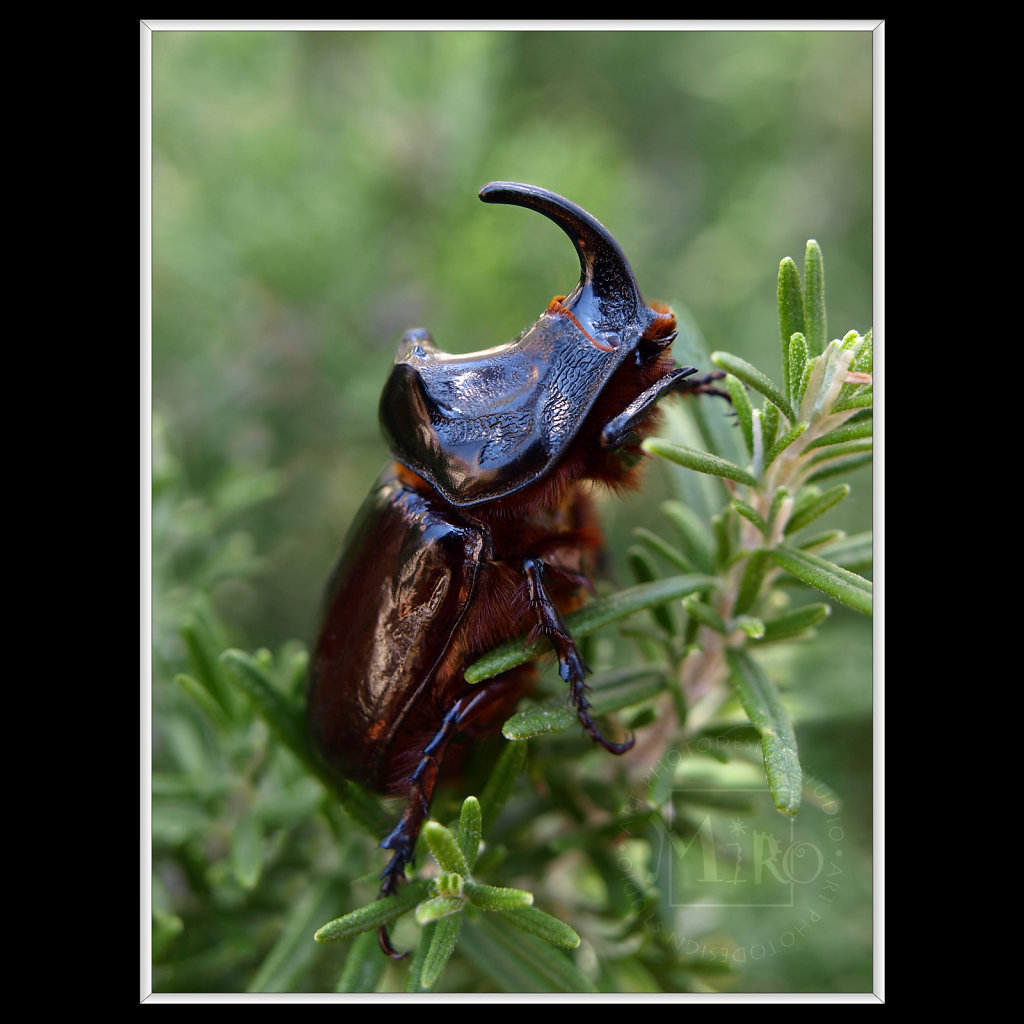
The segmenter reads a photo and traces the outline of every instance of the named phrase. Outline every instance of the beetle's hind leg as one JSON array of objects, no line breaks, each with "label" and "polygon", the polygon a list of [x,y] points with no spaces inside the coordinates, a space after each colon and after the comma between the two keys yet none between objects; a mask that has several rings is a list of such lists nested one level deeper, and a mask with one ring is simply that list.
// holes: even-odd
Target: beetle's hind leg
[{"label": "beetle's hind leg", "polygon": [[[423,751],[409,782],[409,797],[401,819],[388,836],[379,844],[381,848],[392,851],[392,856],[381,875],[381,885],[378,898],[383,898],[394,894],[405,879],[405,866],[413,862],[415,846],[424,819],[427,815],[445,750],[454,730],[466,713],[466,705],[473,703],[471,699],[457,701],[443,719],[440,727]],[[397,952],[391,944],[386,925],[377,930],[379,943],[383,952],[393,959],[402,959],[406,954]]]},{"label": "beetle's hind leg", "polygon": [[[489,685],[474,687],[472,692],[456,701],[444,716],[440,726],[422,752],[418,763],[409,780],[409,795],[405,809],[397,825],[379,845],[393,853],[382,874],[378,898],[394,895],[404,881],[406,865],[413,863],[416,844],[424,820],[427,816],[442,762],[450,740],[466,724],[489,711],[496,702],[501,702],[515,684],[515,680],[507,676],[496,679]],[[407,954],[398,952],[392,947],[386,925],[377,930],[381,950],[393,959],[402,959]]]},{"label": "beetle's hind leg", "polygon": [[549,638],[558,659],[560,676],[570,685],[570,694],[580,722],[594,741],[610,752],[616,754],[623,754],[634,746],[635,740],[633,736],[623,743],[615,743],[605,738],[599,731],[590,714],[590,704],[586,695],[589,689],[584,680],[588,669],[573,638],[569,632],[561,615],[548,593],[543,580],[544,564],[539,558],[525,558],[522,567],[527,584],[530,606],[537,618],[537,629]]}]

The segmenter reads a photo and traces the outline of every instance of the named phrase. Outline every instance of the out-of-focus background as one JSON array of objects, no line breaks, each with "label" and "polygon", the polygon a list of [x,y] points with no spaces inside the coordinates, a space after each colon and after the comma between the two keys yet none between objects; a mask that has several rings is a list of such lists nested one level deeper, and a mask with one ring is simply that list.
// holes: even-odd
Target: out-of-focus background
[{"label": "out-of-focus background", "polygon": [[[576,257],[561,231],[529,210],[483,205],[475,194],[488,180],[509,179],[551,188],[587,208],[611,230],[630,260],[645,297],[668,302],[709,350],[726,349],[779,376],[775,278],[780,258],[802,259],[806,239],[817,238],[825,257],[830,338],[872,326],[872,33],[867,31],[184,31],[152,33],[152,411],[155,490],[174,488],[176,501],[154,507],[154,707],[158,710],[185,658],[178,626],[194,590],[207,594],[234,643],[252,649],[313,640],[321,591],[347,526],[387,457],[377,426],[377,400],[403,330],[426,326],[441,349],[466,352],[508,341],[579,278]],[[809,722],[800,740],[816,771],[847,790],[846,824],[856,821],[865,858],[870,848],[870,624],[839,611],[822,631],[822,644],[807,654]],[[745,990],[870,987],[870,880],[864,858],[846,934],[750,965]],[[631,527],[653,513],[662,483],[656,466],[644,496],[607,506],[611,550],[626,546]],[[871,478],[865,469],[831,524],[853,531],[871,528]],[[158,767],[170,747],[156,714],[154,749]]]}]

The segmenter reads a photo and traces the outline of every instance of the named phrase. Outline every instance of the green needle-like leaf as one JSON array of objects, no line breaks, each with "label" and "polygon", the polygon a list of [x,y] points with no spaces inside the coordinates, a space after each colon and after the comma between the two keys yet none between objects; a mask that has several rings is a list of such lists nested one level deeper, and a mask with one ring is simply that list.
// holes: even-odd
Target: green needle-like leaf
[{"label": "green needle-like leaf", "polygon": [[[853,362],[851,366],[851,370],[862,373],[872,373],[873,367],[873,332],[870,328],[864,335],[860,337],[860,345]],[[856,334],[856,332],[851,332],[851,334]]]},{"label": "green needle-like leaf", "polygon": [[262,661],[240,650],[230,649],[220,654],[220,661],[228,670],[228,676],[278,737],[342,804],[351,817],[373,831],[382,818],[379,801],[356,784],[347,781],[341,784],[325,770],[319,760],[312,753],[302,717],[298,710],[279,688]]},{"label": "green needle-like leaf", "polygon": [[[841,530],[835,529],[824,531],[821,533],[801,539],[796,545],[799,550],[806,551],[813,551],[831,544],[837,541],[845,535]],[[849,568],[847,565],[843,568]]]},{"label": "green needle-like leaf", "polygon": [[798,381],[794,381],[794,394],[800,398],[794,400],[797,409],[802,409],[809,389],[816,388],[820,385],[823,372],[822,361],[815,359],[806,363]]},{"label": "green needle-like leaf", "polygon": [[481,815],[483,828],[488,828],[494,823],[512,792],[519,776],[525,767],[527,755],[526,745],[518,743],[507,743],[488,779],[480,796]]},{"label": "green needle-like leaf", "polygon": [[415,949],[406,980],[405,993],[419,995],[426,989],[421,984],[423,969],[436,927],[436,922],[429,922],[421,927],[420,937]]},{"label": "green needle-like leaf", "polygon": [[516,927],[564,949],[574,949],[579,946],[581,939],[577,932],[560,920],[535,907],[524,907],[519,909],[499,911],[499,916]]},{"label": "green needle-like leaf", "polygon": [[456,873],[466,877],[469,873],[469,866],[456,838],[449,829],[437,821],[429,820],[424,825],[422,831],[423,836],[442,871]]},{"label": "green needle-like leaf", "polygon": [[797,419],[788,400],[770,378],[746,361],[729,353],[717,351],[711,354],[712,361],[722,369],[735,376],[776,405],[792,423]]},{"label": "green needle-like leaf", "polygon": [[873,390],[871,385],[852,386],[847,385],[831,408],[832,413],[871,408],[873,404]]},{"label": "green needle-like leaf", "polygon": [[824,463],[818,468],[807,476],[807,482],[814,483],[839,475],[846,475],[862,466],[871,464],[873,460],[873,452],[868,451],[860,454],[852,454],[839,458],[832,459]]},{"label": "green needle-like leaf", "polygon": [[675,444],[662,438],[651,437],[642,442],[642,447],[648,452],[668,459],[691,470],[732,480],[752,486],[757,486],[757,480],[751,473],[732,463],[711,454]]},{"label": "green needle-like leaf", "polygon": [[388,961],[387,957],[382,956],[376,935],[371,930],[356,937],[353,942],[335,991],[339,993],[371,993],[376,991],[377,985]]},{"label": "green needle-like leaf", "polygon": [[191,660],[195,668],[197,681],[205,688],[211,697],[228,717],[232,717],[233,705],[231,687],[219,659],[220,652],[223,648],[218,644],[207,615],[204,610],[198,610],[188,616],[182,628],[181,633]]},{"label": "green needle-like leaf", "polygon": [[223,708],[213,696],[208,688],[193,677],[185,674],[177,674],[174,681],[193,699],[216,726],[222,730],[228,730],[231,726],[230,721]]},{"label": "green needle-like leaf", "polygon": [[717,611],[694,596],[684,598],[683,605],[687,613],[699,623],[721,634],[727,633],[727,626]]},{"label": "green needle-like leaf", "polygon": [[[247,992],[294,992],[321,951],[310,940],[310,935],[319,923],[335,909],[349,890],[348,885],[338,877],[309,881],[290,903],[274,929],[275,942],[246,987]],[[377,960],[386,959],[381,956],[375,935],[369,933]]]},{"label": "green needle-like leaf", "polygon": [[734,611],[738,614],[744,614],[752,608],[758,597],[767,571],[769,560],[766,553],[762,548],[752,551],[743,572],[734,607]]},{"label": "green needle-like leaf", "polygon": [[726,651],[732,679],[747,716],[760,733],[767,779],[775,806],[782,813],[793,816],[799,808],[802,794],[803,776],[798,756],[796,740],[791,721],[775,686],[753,658],[743,650],[733,648]]},{"label": "green needle-like leaf", "polygon": [[759,643],[768,643],[798,636],[824,621],[831,613],[831,606],[823,603],[816,603],[799,608],[766,621],[764,633],[758,640]]},{"label": "green needle-like leaf", "polygon": [[871,530],[851,536],[845,536],[831,544],[828,548],[827,553],[829,561],[849,571],[858,572],[869,569],[872,565],[873,559],[873,535]]},{"label": "green needle-like leaf", "polygon": [[[799,273],[795,263],[789,256],[781,261],[779,268],[777,293],[779,322],[782,351],[782,364],[788,374],[791,361],[790,346],[793,334],[804,332],[803,307],[803,297]],[[792,394],[792,380],[787,379],[787,392]]]},{"label": "green needle-like leaf", "polygon": [[[593,983],[567,956],[553,948],[547,940],[522,930],[513,930],[507,927],[507,914],[487,914],[472,925],[473,942],[463,943],[464,950],[474,963],[504,991],[515,992],[540,992],[593,993],[597,991]],[[525,911],[508,912],[519,914]]]},{"label": "green needle-like leaf", "polygon": [[440,895],[425,900],[418,905],[415,912],[415,919],[419,924],[424,925],[454,914],[461,912],[465,904],[465,900],[460,898],[446,895]]},{"label": "green needle-like leaf", "polygon": [[315,940],[322,943],[342,940],[372,929],[376,929],[407,912],[417,905],[428,894],[428,883],[424,880],[413,880],[397,894],[379,899],[328,923],[319,928],[314,936]]},{"label": "green needle-like leaf", "polygon": [[790,340],[788,369],[789,389],[789,395],[794,407],[799,407],[803,397],[804,376],[809,360],[809,354],[806,339],[803,333],[797,331]]},{"label": "green needle-like leaf", "polygon": [[720,567],[728,566],[731,562],[737,539],[734,527],[734,518],[724,511],[712,516],[711,523],[716,543],[716,565]]},{"label": "green needle-like leaf", "polygon": [[762,517],[753,507],[739,499],[732,499],[731,504],[734,509],[742,516],[754,525],[763,535],[767,535],[768,530],[768,526]]},{"label": "green needle-like leaf", "polygon": [[519,742],[547,734],[558,734],[568,731],[577,719],[575,714],[563,703],[528,707],[509,718],[502,727],[502,734],[507,740]]},{"label": "green needle-like leaf", "polygon": [[738,615],[732,620],[731,625],[733,629],[738,629],[750,639],[759,639],[764,635],[765,629],[764,623],[761,619],[747,615]]},{"label": "green needle-like leaf", "polygon": [[768,520],[769,526],[774,526],[780,512],[787,503],[791,496],[789,490],[784,487],[778,487],[773,494],[769,509]]},{"label": "green needle-like leaf", "polygon": [[236,878],[242,887],[248,889],[254,888],[259,880],[266,848],[264,833],[260,823],[254,814],[250,813],[240,817],[232,831],[232,861]]},{"label": "green needle-like leaf", "polygon": [[863,342],[863,337],[855,330],[846,333],[841,342],[841,347],[844,349],[858,348]]},{"label": "green needle-like leaf", "polygon": [[764,467],[767,468],[784,450],[801,436],[805,432],[809,425],[806,421],[802,421],[789,428],[774,444],[764,457]]},{"label": "green needle-like leaf", "polygon": [[228,669],[231,677],[256,710],[285,745],[319,776],[321,771],[309,747],[301,717],[290,701],[283,695],[261,662],[247,653],[236,649],[229,649],[220,656],[220,660]]},{"label": "green needle-like leaf", "polygon": [[752,431],[753,411],[746,389],[741,381],[734,375],[728,374],[724,380],[732,400],[732,404],[746,444],[749,455],[754,455],[754,448]]},{"label": "green needle-like leaf", "polygon": [[761,412],[761,448],[763,452],[771,449],[777,435],[780,415],[778,407],[770,401],[766,401]]},{"label": "green needle-like leaf", "polygon": [[463,801],[457,833],[457,841],[470,870],[474,866],[479,852],[482,836],[482,812],[480,803],[475,796],[469,796]]},{"label": "green needle-like leaf", "polygon": [[681,572],[686,573],[693,573],[695,569],[693,563],[676,547],[657,534],[642,527],[633,529],[633,535],[637,540],[651,551],[663,558]]},{"label": "green needle-like leaf", "polygon": [[708,589],[716,582],[712,577],[696,574],[683,574],[628,588],[611,597],[592,602],[565,618],[572,635],[585,636],[613,623],[654,605],[678,600],[688,594]]},{"label": "green needle-like leaf", "polygon": [[[638,583],[649,583],[660,578],[659,574],[653,560],[647,550],[634,546],[627,553],[631,568]],[[668,607],[664,604],[659,604],[652,607],[650,611],[656,622],[667,634],[672,635],[677,631],[676,624]]]},{"label": "green needle-like leaf", "polygon": [[527,891],[515,888],[491,886],[467,880],[465,886],[465,895],[473,905],[485,911],[510,910],[532,906],[534,899],[533,894]]},{"label": "green needle-like leaf", "polygon": [[591,679],[593,688],[591,696],[595,707],[601,708],[601,713],[609,713],[643,701],[663,690],[669,667],[661,663],[637,663],[599,673]]},{"label": "green needle-like leaf", "polygon": [[805,285],[804,298],[804,331],[806,335],[810,354],[814,357],[824,351],[827,338],[827,330],[825,300],[825,286],[823,262],[820,249],[816,241],[812,239],[806,243],[804,266]]},{"label": "green needle-like leaf", "polygon": [[871,452],[873,448],[873,440],[869,437],[859,440],[851,441],[841,444],[835,444],[820,450],[809,459],[809,465],[820,465],[835,459],[848,459],[863,452]]},{"label": "green needle-like leaf", "polygon": [[666,501],[661,506],[661,512],[678,531],[686,548],[686,552],[693,561],[700,572],[711,572],[713,568],[713,539],[705,523],[692,508],[678,501]]},{"label": "green needle-like leaf", "polygon": [[818,493],[817,489],[809,488],[800,498],[785,528],[785,535],[797,532],[827,512],[848,496],[851,490],[848,484],[840,484],[823,493]]},{"label": "green needle-like leaf", "polygon": [[[624,590],[608,598],[594,601],[567,616],[565,620],[571,634],[575,637],[586,636],[610,624],[657,604],[680,599],[688,594],[709,588],[716,581],[711,577],[693,574],[670,577]],[[464,677],[467,683],[478,683],[531,660],[548,650],[547,642],[541,639],[527,645],[523,637],[502,645],[472,664],[465,672]]]},{"label": "green needle-like leaf", "polygon": [[872,584],[867,580],[835,564],[810,553],[786,547],[778,547],[770,550],[770,555],[777,564],[798,579],[856,610],[868,615],[872,613]]},{"label": "green needle-like leaf", "polygon": [[855,420],[815,439],[807,445],[807,450],[830,445],[839,444],[871,437],[873,433],[873,419],[870,418]]},{"label": "green needle-like leaf", "polygon": [[436,924],[422,968],[420,976],[420,985],[422,989],[430,989],[436,983],[455,949],[461,929],[463,920],[463,914],[455,914],[441,919]]}]

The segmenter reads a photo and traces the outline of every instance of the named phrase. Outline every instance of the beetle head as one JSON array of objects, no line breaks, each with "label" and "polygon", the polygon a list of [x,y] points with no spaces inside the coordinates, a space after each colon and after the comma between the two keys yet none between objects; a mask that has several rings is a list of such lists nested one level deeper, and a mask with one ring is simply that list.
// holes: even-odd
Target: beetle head
[{"label": "beetle head", "polygon": [[655,310],[644,302],[624,254],[605,227],[582,208],[553,192],[531,185],[494,181],[479,191],[484,202],[518,205],[538,211],[559,225],[572,241],[580,261],[581,279],[569,296],[559,297],[513,342],[469,355],[453,355],[437,350],[426,330],[409,331],[402,340],[380,403],[380,421],[394,457],[432,484],[453,506],[468,507],[509,495],[543,477],[563,455],[614,372],[628,359],[651,359],[670,344],[675,335],[673,315]]}]

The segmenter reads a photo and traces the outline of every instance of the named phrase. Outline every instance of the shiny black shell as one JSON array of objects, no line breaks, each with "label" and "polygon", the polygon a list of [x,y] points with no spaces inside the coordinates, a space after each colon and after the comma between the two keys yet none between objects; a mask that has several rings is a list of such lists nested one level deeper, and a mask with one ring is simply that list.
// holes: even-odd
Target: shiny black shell
[{"label": "shiny black shell", "polygon": [[520,205],[544,214],[566,231],[580,258],[580,282],[568,296],[556,296],[538,319],[511,342],[466,355],[452,355],[436,348],[427,330],[409,331],[399,344],[394,366],[380,398],[380,423],[393,456],[439,491],[448,503],[461,508],[474,507],[514,493],[548,475],[578,437],[580,428],[623,362],[637,357],[642,338],[662,321],[675,323],[670,314],[651,309],[642,298],[626,258],[606,228],[582,208],[560,196],[533,186],[495,181],[479,192],[484,201]]}]

